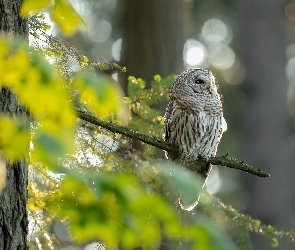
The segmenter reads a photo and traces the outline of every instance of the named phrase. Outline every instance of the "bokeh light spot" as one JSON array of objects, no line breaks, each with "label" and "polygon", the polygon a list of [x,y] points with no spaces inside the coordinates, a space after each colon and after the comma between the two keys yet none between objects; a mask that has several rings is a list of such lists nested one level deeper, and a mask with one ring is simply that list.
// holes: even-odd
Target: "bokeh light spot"
[{"label": "bokeh light spot", "polygon": [[218,19],[214,18],[208,20],[204,23],[201,35],[203,39],[209,42],[214,43],[219,43],[225,41],[228,36],[228,30],[226,25],[225,24],[225,23]]},{"label": "bokeh light spot", "polygon": [[212,168],[210,175],[206,183],[206,188],[209,194],[213,195],[217,193],[220,189],[222,184],[222,181],[220,177],[218,168],[214,167],[216,168]]},{"label": "bokeh light spot", "polygon": [[206,49],[203,44],[198,41],[193,39],[188,39],[184,46],[183,57],[185,64],[192,67],[199,66],[205,61],[207,57],[207,53]]},{"label": "bokeh light spot", "polygon": [[222,70],[221,73],[223,77],[226,82],[232,85],[237,85],[242,83],[245,79],[246,75],[246,71],[245,67],[239,60],[235,60],[234,64],[229,68]]},{"label": "bokeh light spot", "polygon": [[232,66],[235,60],[235,54],[233,50],[228,46],[224,45],[220,45],[222,46],[216,46],[210,50],[209,60],[210,64],[216,68],[221,69],[226,69]]},{"label": "bokeh light spot", "polygon": [[107,40],[110,36],[112,31],[112,26],[110,22],[104,19],[100,19],[93,23],[92,31],[89,36],[92,41],[97,42],[103,42]]},{"label": "bokeh light spot", "polygon": [[286,72],[287,76],[292,82],[292,84],[295,80],[295,57],[291,58],[287,63],[286,68]]},{"label": "bokeh light spot", "polygon": [[118,39],[113,43],[112,48],[112,57],[115,59],[113,60],[120,61],[121,53],[122,41],[121,37],[120,39]]},{"label": "bokeh light spot", "polygon": [[285,13],[288,19],[292,21],[295,21],[295,3],[290,3],[286,5],[285,9]]}]

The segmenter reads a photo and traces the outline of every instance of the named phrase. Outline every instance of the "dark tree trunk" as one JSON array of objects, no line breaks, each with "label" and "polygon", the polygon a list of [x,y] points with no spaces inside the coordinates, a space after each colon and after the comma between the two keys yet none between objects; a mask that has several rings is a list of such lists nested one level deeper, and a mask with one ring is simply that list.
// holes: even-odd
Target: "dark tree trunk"
[{"label": "dark tree trunk", "polygon": [[[294,215],[294,167],[291,163],[292,147],[291,137],[292,133],[291,125],[286,106],[287,86],[285,72],[285,54],[286,44],[285,17],[284,8],[288,1],[249,0],[251,1],[240,1],[239,15],[242,53],[247,71],[247,75],[244,86],[246,91],[245,130],[248,157],[247,162],[270,173],[271,177],[267,179],[262,179],[253,177],[249,178],[250,204],[250,214],[266,223],[287,229],[291,227]],[[254,249],[270,249],[270,243],[261,237],[256,237],[254,243]],[[277,249],[290,249],[285,244],[281,243]]]},{"label": "dark tree trunk", "polygon": [[[163,77],[173,74],[179,74],[184,70],[183,55],[183,49],[190,27],[190,17],[189,7],[192,3],[186,3],[181,0],[151,0],[147,1],[129,0],[120,2],[119,8],[123,9],[122,14],[122,19],[120,26],[122,33],[122,48],[120,64],[126,67],[128,75],[139,77],[146,80],[147,86],[152,79],[154,75],[159,74]],[[120,74],[120,84],[127,95],[127,78],[125,74]],[[163,114],[167,104],[161,104],[154,106],[158,109],[162,110]],[[164,157],[163,150],[157,150],[159,157]],[[134,146],[139,147],[136,143]]]},{"label": "dark tree trunk", "polygon": [[[28,249],[27,244],[27,240],[28,224],[26,204],[27,202],[27,188],[28,176],[26,160],[24,158],[19,161],[14,163],[6,162],[6,179],[4,189],[0,191],[0,250],[16,250]],[[0,33],[9,33],[15,36],[21,36],[27,39],[27,20],[23,19],[19,16],[19,12],[21,0],[0,0]],[[16,97],[6,88],[2,88],[0,91],[0,113],[15,117],[19,116],[26,117],[26,111],[18,102]]]},{"label": "dark tree trunk", "polygon": [[121,64],[127,67],[128,75],[133,75],[136,77],[140,77],[148,81],[152,79],[155,74],[159,74],[165,76],[172,74],[179,74],[183,69],[183,48],[185,40],[185,25],[184,4],[182,0],[151,0],[147,1],[127,0],[123,3],[124,7],[123,17],[121,27],[123,32],[122,43],[122,53]]}]

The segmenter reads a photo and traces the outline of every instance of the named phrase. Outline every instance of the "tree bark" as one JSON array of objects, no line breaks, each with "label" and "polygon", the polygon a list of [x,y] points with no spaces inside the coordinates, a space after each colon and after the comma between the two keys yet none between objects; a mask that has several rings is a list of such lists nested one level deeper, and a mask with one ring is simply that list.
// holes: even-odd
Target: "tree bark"
[{"label": "tree bark", "polygon": [[[0,250],[16,250],[28,249],[27,244],[28,223],[26,203],[27,203],[27,188],[28,178],[27,163],[24,157],[23,159],[13,163],[6,160],[6,175],[5,186],[3,190],[0,190]],[[14,36],[20,36],[27,39],[28,30],[27,27],[27,20],[20,17],[19,11],[22,0],[0,0],[0,34],[8,33]],[[7,88],[2,88],[0,91],[0,113],[14,117],[20,116],[22,117],[26,117],[26,109],[20,105],[15,95]]]},{"label": "tree bark", "polygon": [[[241,42],[242,53],[247,71],[247,75],[244,85],[246,99],[244,128],[247,147],[247,162],[270,173],[271,178],[267,179],[250,178],[248,187],[251,199],[249,203],[251,216],[258,218],[265,223],[288,229],[292,226],[294,214],[294,167],[291,160],[292,150],[292,143],[290,139],[292,135],[292,128],[286,105],[287,87],[285,72],[285,53],[287,38],[285,27],[285,17],[284,8],[288,1],[248,0],[250,1],[239,1],[239,15]],[[254,242],[254,249],[270,249],[270,244],[261,237],[255,237]],[[280,244],[278,249],[294,249],[290,245]]]}]

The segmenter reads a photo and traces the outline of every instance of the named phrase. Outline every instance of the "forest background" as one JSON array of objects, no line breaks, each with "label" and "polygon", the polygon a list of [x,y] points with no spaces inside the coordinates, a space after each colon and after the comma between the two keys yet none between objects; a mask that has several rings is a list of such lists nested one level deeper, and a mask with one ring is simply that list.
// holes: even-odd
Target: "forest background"
[{"label": "forest background", "polygon": [[[118,72],[109,65],[105,64],[106,72],[119,80],[123,93],[128,94],[128,76],[130,75],[144,79],[149,89],[151,81],[162,81],[159,77],[153,78],[157,74],[164,78],[172,74],[178,74],[188,67],[200,67],[212,70],[216,76],[223,96],[224,115],[228,125],[228,131],[224,134],[218,149],[218,155],[229,154],[269,173],[271,177],[264,179],[235,170],[221,167],[214,167],[208,182],[208,191],[226,204],[230,204],[239,211],[248,214],[264,223],[285,229],[294,227],[294,141],[294,110],[295,52],[294,37],[295,3],[287,1],[209,1],[205,2],[172,0],[160,1],[126,1],[106,0],[104,1],[72,1],[73,5],[85,20],[87,28],[77,33],[72,37],[64,37],[69,44],[82,51],[89,61],[112,62],[127,68],[127,72]],[[263,237],[252,234],[254,249],[269,249],[270,242]],[[292,244],[280,242],[278,249],[292,249]],[[54,35],[61,36],[58,27],[53,24],[50,32]],[[163,151],[158,151],[155,158],[163,158]],[[164,113],[165,103],[157,106]],[[129,86],[133,80],[142,83],[134,78],[129,78]],[[157,128],[161,125],[160,113]],[[136,127],[140,130],[141,124]]]}]

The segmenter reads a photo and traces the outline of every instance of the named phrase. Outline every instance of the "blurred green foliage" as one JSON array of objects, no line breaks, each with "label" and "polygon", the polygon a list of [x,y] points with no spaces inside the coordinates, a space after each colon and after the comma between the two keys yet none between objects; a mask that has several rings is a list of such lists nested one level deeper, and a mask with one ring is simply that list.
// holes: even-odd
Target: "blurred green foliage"
[{"label": "blurred green foliage", "polygon": [[[128,97],[123,98],[126,104],[127,104],[132,115],[132,118],[128,126],[135,130],[145,133],[149,135],[154,136],[161,138],[163,130],[164,122],[164,118],[161,111],[155,108],[154,105],[164,101],[167,101],[169,97],[169,92],[172,84],[176,77],[172,75],[162,79],[160,75],[155,75],[154,80],[150,83],[150,87],[148,89],[146,83],[143,79],[132,76],[128,76]],[[142,147],[144,148],[144,156],[149,157],[155,153],[155,148],[148,145],[142,143]]]},{"label": "blurred green foliage", "polygon": [[47,0],[24,0],[21,9],[21,14],[28,17],[31,12],[37,13],[46,7],[52,18],[60,28],[64,35],[72,35],[76,32],[80,25],[84,24],[84,22],[80,15],[76,11],[68,0],[58,0],[53,1]]}]

